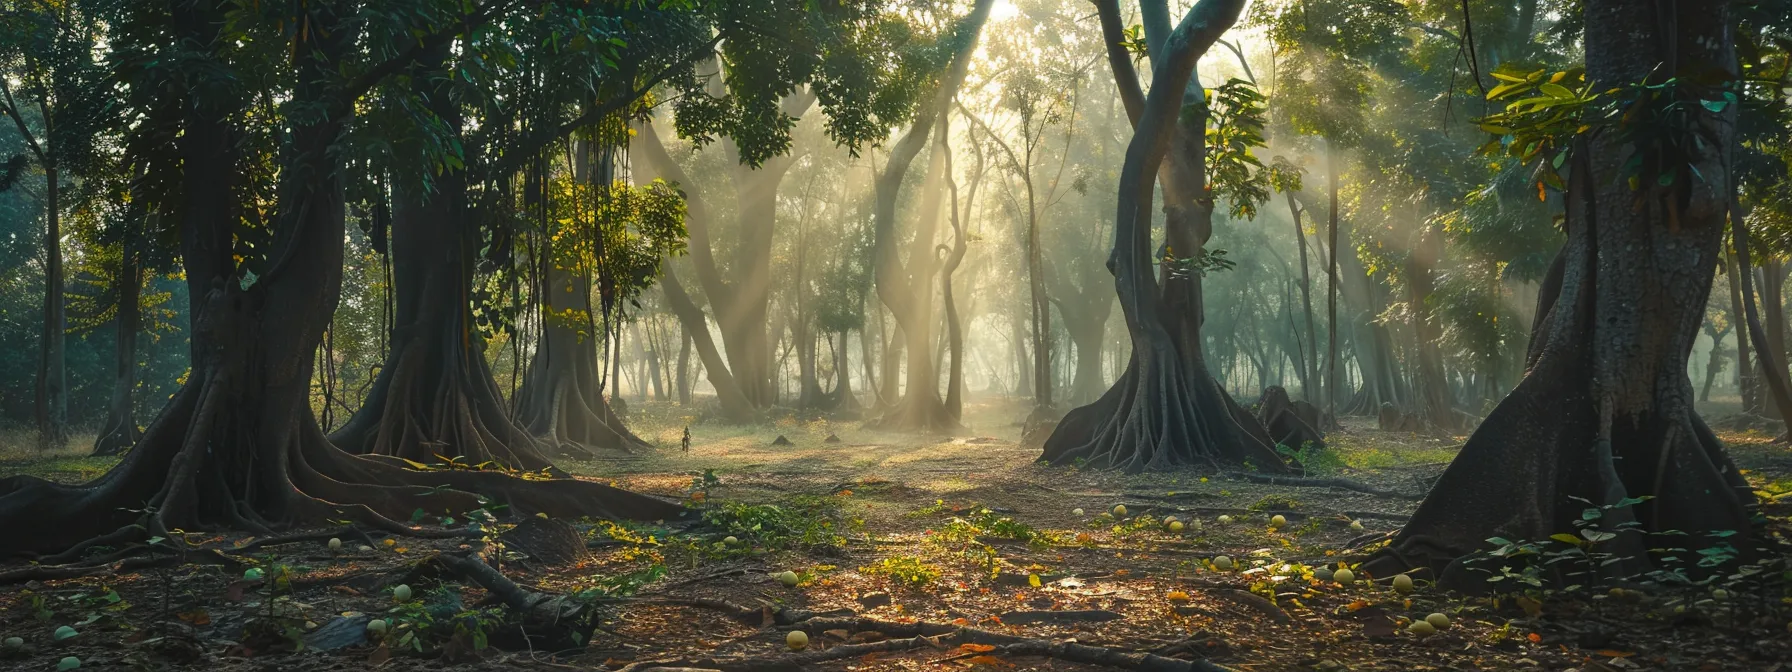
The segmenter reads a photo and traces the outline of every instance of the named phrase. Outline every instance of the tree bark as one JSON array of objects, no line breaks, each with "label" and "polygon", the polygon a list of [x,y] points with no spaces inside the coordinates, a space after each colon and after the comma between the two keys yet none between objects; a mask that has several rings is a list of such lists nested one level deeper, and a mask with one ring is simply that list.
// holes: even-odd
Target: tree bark
[{"label": "tree bark", "polygon": [[[1739,394],[1744,412],[1751,413],[1760,413],[1764,409],[1759,392],[1759,378],[1751,362],[1751,351],[1750,340],[1744,331],[1739,330],[1737,340],[1737,374]],[[1728,255],[1725,269],[1727,274],[1733,316],[1739,321],[1744,320],[1745,313],[1742,296],[1742,276],[1736,269],[1740,266],[1736,255],[1732,250]]]},{"label": "tree bark", "polygon": [[[1702,114],[1697,122],[1717,140],[1692,157],[1702,181],[1677,167],[1676,187],[1637,194],[1621,178],[1621,166],[1634,150],[1613,133],[1579,139],[1572,154],[1562,280],[1541,321],[1537,357],[1528,374],[1479,427],[1390,546],[1363,566],[1375,578],[1416,567],[1440,573],[1446,587],[1476,587],[1480,578],[1467,571],[1470,553],[1487,548],[1488,537],[1538,541],[1556,533],[1571,533],[1587,507],[1604,507],[1598,528],[1618,535],[1600,546],[1617,561],[1571,583],[1633,576],[1663,565],[1651,547],[1710,548],[1724,542],[1718,535],[1750,531],[1752,495],[1722,446],[1693,409],[1694,392],[1685,367],[1703,317],[1723,237],[1736,111]],[[1726,1],[1679,6],[1660,18],[1653,7],[1618,0],[1589,0],[1585,4],[1587,77],[1606,86],[1733,68],[1733,47]],[[1716,571],[1751,557],[1753,544],[1737,541],[1737,558],[1711,570],[1698,566],[1693,552],[1670,553],[1695,572]]]}]

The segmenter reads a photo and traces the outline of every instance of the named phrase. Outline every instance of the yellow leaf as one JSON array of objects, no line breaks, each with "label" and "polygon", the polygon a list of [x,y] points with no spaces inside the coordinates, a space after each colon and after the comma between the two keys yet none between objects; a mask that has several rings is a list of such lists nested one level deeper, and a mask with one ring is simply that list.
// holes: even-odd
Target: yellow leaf
[{"label": "yellow leaf", "polygon": [[1029,574],[1028,581],[1030,586],[1037,588],[1042,586],[1042,582],[1040,578],[1037,574]]}]

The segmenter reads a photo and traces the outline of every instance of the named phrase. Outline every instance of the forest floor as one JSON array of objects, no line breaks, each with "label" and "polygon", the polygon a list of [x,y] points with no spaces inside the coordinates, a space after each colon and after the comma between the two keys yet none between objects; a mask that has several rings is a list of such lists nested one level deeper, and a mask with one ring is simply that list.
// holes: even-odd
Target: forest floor
[{"label": "forest floor", "polygon": [[[575,474],[693,503],[704,521],[619,526],[599,521],[567,521],[584,536],[587,558],[549,566],[507,546],[502,573],[528,591],[577,597],[553,604],[565,618],[553,624],[482,603],[488,592],[424,559],[465,549],[479,539],[344,537],[342,550],[330,551],[321,537],[230,554],[250,540],[229,534],[188,537],[263,570],[257,582],[216,564],[196,564],[115,575],[0,586],[0,636],[23,638],[24,647],[0,649],[0,668],[46,670],[74,655],[89,669],[347,670],[352,669],[647,669],[652,662],[687,668],[793,669],[786,633],[805,630],[810,670],[1102,669],[1036,654],[1040,642],[1066,642],[1215,662],[1237,670],[1792,670],[1791,598],[1748,588],[1755,583],[1651,591],[1535,590],[1498,600],[1445,595],[1422,582],[1408,595],[1379,582],[1344,585],[1314,575],[1363,554],[1404,520],[1463,439],[1378,431],[1356,420],[1334,435],[1328,458],[1310,460],[1319,471],[1377,491],[1257,484],[1213,472],[1126,474],[1037,464],[1037,450],[1016,445],[1020,405],[985,401],[966,411],[975,429],[945,438],[874,432],[852,422],[786,420],[762,426],[694,425],[688,454],[678,444],[689,417],[667,404],[636,405],[631,422],[658,449],[635,457],[562,464]],[[1751,432],[1724,434],[1735,459],[1766,498],[1792,492],[1792,450]],[[0,453],[0,476],[23,472],[76,483],[105,470],[106,459]],[[1769,535],[1787,536],[1792,495],[1766,503]],[[1407,625],[1438,612],[1451,622],[1433,635],[1412,634]],[[382,642],[364,631],[376,616],[392,624]],[[399,583],[415,588],[410,602],[395,602]],[[52,633],[66,624],[79,633],[59,642]],[[1175,533],[1162,521],[1172,514],[1187,526]],[[1229,571],[1213,564],[1220,554],[1233,560]],[[796,572],[794,587],[776,576]]]}]

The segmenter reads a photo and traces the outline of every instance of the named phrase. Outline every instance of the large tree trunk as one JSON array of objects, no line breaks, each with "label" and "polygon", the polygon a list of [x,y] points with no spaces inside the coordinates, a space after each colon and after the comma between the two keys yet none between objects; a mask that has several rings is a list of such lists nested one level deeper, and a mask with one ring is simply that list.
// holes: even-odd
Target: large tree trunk
[{"label": "large tree trunk", "polygon": [[1174,271],[1165,263],[1161,279],[1153,277],[1151,236],[1154,184],[1164,163],[1166,247],[1177,257],[1194,257],[1211,233],[1212,203],[1196,197],[1204,192],[1205,117],[1180,113],[1186,101],[1203,95],[1193,75],[1196,61],[1236,20],[1243,7],[1243,0],[1200,0],[1171,33],[1166,2],[1147,2],[1142,6],[1154,70],[1150,96],[1143,95],[1123,42],[1119,8],[1115,0],[1097,2],[1112,69],[1135,129],[1120,176],[1114,246],[1109,262],[1133,346],[1131,361],[1118,382],[1094,404],[1071,410],[1045,443],[1044,459],[1054,463],[1075,462],[1137,470],[1201,463],[1250,464],[1261,470],[1282,471],[1284,466],[1264,428],[1232,400],[1209,373],[1201,351],[1202,304],[1199,273]]},{"label": "large tree trunk", "polygon": [[[530,362],[517,401],[517,422],[531,434],[559,444],[562,448],[632,450],[648,448],[648,443],[633,434],[611,408],[604,396],[604,382],[600,380],[600,361],[594,335],[582,337],[570,324],[551,322],[545,326]],[[548,268],[543,294],[545,312],[583,311],[589,308],[589,281],[584,277],[556,268]],[[615,383],[612,379],[610,386],[613,395]]]},{"label": "large tree trunk", "polygon": [[[218,108],[224,96],[198,98],[186,105],[176,145],[181,156],[182,252],[192,303],[190,377],[119,465],[92,483],[72,487],[22,475],[0,480],[0,529],[17,531],[6,551],[77,557],[97,543],[116,547],[155,536],[179,540],[169,531],[227,527],[268,533],[272,528],[344,519],[402,534],[413,510],[457,515],[481,507],[482,498],[508,503],[514,512],[655,519],[680,515],[678,505],[593,483],[563,479],[530,481],[489,470],[412,471],[394,459],[348,454],[328,443],[308,403],[314,356],[339,301],[344,233],[343,189],[337,147],[353,101],[340,99],[337,58],[353,45],[357,33],[341,3],[310,2],[289,23],[313,26],[294,40],[295,102],[314,111],[290,129],[289,163],[281,167],[271,240],[265,260],[238,262],[235,239],[240,210],[240,110]],[[174,2],[171,16],[182,45],[226,68],[219,36],[229,2]]]},{"label": "large tree trunk", "polygon": [[[45,287],[40,344],[41,356],[35,393],[35,410],[40,449],[54,449],[62,447],[68,441],[67,412],[67,384],[65,354],[66,328],[60,207],[60,173],[53,161],[44,166],[46,185],[46,233],[44,241],[45,265]],[[45,143],[53,143],[50,133],[45,133]]]},{"label": "large tree trunk", "polygon": [[[1448,586],[1473,586],[1477,575],[1463,570],[1466,555],[1487,548],[1488,537],[1539,541],[1557,533],[1572,533],[1588,507],[1606,507],[1598,528],[1618,535],[1601,546],[1618,561],[1571,582],[1632,576],[1663,565],[1649,547],[1709,548],[1723,541],[1713,535],[1750,530],[1752,495],[1722,446],[1695,413],[1686,364],[1703,318],[1723,235],[1735,110],[1701,115],[1705,130],[1720,140],[1693,157],[1702,181],[1679,169],[1674,188],[1633,193],[1618,172],[1633,150],[1610,132],[1577,142],[1572,164],[1562,279],[1558,291],[1548,297],[1531,371],[1475,432],[1390,547],[1364,566],[1376,578],[1415,567],[1441,572]],[[1729,68],[1734,63],[1727,2],[1683,4],[1661,18],[1653,7],[1617,0],[1588,0],[1585,4],[1587,76],[1602,87]],[[1685,552],[1676,552],[1682,567],[1702,572]],[[1744,560],[1753,544],[1735,543]]]},{"label": "large tree trunk", "polygon": [[[494,462],[519,470],[539,471],[552,465],[539,443],[513,421],[483,354],[483,341],[474,327],[470,308],[478,233],[469,201],[465,171],[448,171],[436,177],[432,186],[402,185],[395,189],[390,243],[395,309],[388,356],[360,409],[330,439],[349,451],[398,457],[426,464],[457,458],[471,464]],[[416,72],[421,94],[434,113],[457,129],[460,112],[444,81],[434,71],[449,56],[446,43],[426,56],[435,65]]]},{"label": "large tree trunk", "polygon": [[116,279],[117,304],[115,316],[116,340],[113,387],[106,419],[96,439],[92,454],[97,456],[115,455],[129,449],[142,436],[134,416],[134,395],[137,379],[137,342],[141,327],[141,294],[144,277],[142,265],[128,245],[122,255],[120,267]]}]

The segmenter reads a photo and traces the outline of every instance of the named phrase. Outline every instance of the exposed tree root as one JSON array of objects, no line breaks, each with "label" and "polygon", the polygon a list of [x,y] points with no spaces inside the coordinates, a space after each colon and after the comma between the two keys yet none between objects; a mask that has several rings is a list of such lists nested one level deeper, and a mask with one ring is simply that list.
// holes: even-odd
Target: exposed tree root
[{"label": "exposed tree root", "polygon": [[1131,472],[1197,465],[1218,467],[1248,463],[1262,470],[1283,471],[1283,459],[1274,451],[1267,432],[1255,418],[1241,408],[1203,371],[1185,371],[1173,346],[1163,342],[1162,351],[1142,358],[1136,353],[1120,380],[1094,403],[1070,410],[1046,441],[1043,459],[1054,464],[1079,463],[1100,468],[1116,468]]},{"label": "exposed tree root", "polygon": [[0,573],[0,586],[19,583],[69,579],[100,575],[114,575],[148,569],[198,563],[220,565],[234,570],[243,567],[244,563],[215,551],[179,554],[165,552],[149,555],[150,547],[137,546],[86,561],[56,565],[34,565]]},{"label": "exposed tree root", "polygon": [[1254,483],[1291,487],[1309,487],[1338,488],[1381,497],[1416,501],[1424,498],[1425,494],[1415,494],[1381,489],[1353,480],[1341,478],[1315,478],[1271,475],[1239,472],[1226,472],[1224,476]]}]

